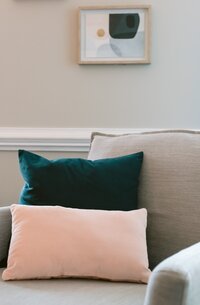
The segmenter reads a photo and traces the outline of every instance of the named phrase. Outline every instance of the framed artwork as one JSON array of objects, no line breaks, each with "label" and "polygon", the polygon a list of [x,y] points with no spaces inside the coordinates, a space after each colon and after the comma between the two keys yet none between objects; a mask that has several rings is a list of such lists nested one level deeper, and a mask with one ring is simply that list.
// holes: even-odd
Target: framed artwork
[{"label": "framed artwork", "polygon": [[135,6],[117,7],[80,7],[79,10],[79,64],[146,64],[150,63],[150,28],[151,26],[150,17],[151,5],[133,5]]}]

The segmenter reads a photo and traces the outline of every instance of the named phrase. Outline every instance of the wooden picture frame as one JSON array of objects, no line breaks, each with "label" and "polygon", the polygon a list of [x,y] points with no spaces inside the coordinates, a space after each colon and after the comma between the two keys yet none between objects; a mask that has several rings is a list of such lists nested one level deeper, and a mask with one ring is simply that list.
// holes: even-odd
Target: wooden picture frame
[{"label": "wooden picture frame", "polygon": [[109,6],[103,7],[99,6],[89,7],[79,7],[79,64],[149,64],[150,60],[151,11],[151,5],[139,4],[138,5],[126,6]]}]

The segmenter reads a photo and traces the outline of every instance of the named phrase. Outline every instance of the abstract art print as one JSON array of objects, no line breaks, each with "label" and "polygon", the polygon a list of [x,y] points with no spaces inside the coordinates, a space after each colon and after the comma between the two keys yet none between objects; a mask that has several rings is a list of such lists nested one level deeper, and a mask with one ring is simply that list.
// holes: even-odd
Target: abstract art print
[{"label": "abstract art print", "polygon": [[83,7],[79,8],[80,33],[79,37],[80,41],[79,60],[79,64],[146,64],[150,63],[150,5],[137,5],[129,7]]}]

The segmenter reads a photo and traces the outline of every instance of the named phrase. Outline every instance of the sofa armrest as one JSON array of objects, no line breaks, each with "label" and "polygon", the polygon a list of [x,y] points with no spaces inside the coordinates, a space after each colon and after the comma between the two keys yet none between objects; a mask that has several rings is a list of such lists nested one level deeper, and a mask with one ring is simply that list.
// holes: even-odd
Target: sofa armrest
[{"label": "sofa armrest", "polygon": [[144,305],[188,305],[199,305],[200,303],[200,242],[187,248],[168,258],[159,264],[153,271],[150,278],[145,299]]},{"label": "sofa armrest", "polygon": [[7,257],[10,240],[11,234],[11,214],[10,207],[0,207],[0,267],[4,267],[7,260]]}]

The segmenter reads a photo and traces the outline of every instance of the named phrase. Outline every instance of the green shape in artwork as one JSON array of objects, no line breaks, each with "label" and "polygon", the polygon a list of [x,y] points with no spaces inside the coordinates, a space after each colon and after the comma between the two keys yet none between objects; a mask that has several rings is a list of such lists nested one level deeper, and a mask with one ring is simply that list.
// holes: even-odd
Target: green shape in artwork
[{"label": "green shape in artwork", "polygon": [[140,21],[140,17],[138,13],[133,13],[135,14],[110,14],[109,17],[109,32],[111,37],[115,39],[129,39],[134,38],[137,33],[139,27]]}]

